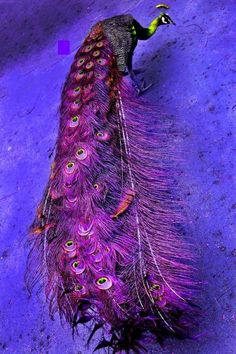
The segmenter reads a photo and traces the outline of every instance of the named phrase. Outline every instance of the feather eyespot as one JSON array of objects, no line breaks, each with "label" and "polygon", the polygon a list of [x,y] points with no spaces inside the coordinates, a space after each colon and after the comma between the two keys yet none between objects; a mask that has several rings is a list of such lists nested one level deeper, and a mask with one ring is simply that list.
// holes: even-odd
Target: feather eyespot
[{"label": "feather eyespot", "polygon": [[67,195],[66,200],[69,204],[69,206],[74,205],[77,203],[78,199],[78,197],[77,196],[73,197],[68,196]]},{"label": "feather eyespot", "polygon": [[100,55],[100,51],[99,50],[95,50],[93,53],[94,58],[95,57],[98,57]]},{"label": "feather eyespot", "polygon": [[81,87],[79,86],[75,88],[74,91],[78,93],[81,91]]},{"label": "feather eyespot", "polygon": [[103,137],[105,135],[101,132],[98,132],[95,134],[99,137]]},{"label": "feather eyespot", "polygon": [[105,66],[107,64],[107,60],[103,59],[104,58],[99,58],[98,60],[97,58],[97,63],[102,66]]},{"label": "feather eyespot", "polygon": [[85,58],[80,58],[77,62],[76,64],[78,68],[79,67],[83,65],[85,61]]},{"label": "feather eyespot", "polygon": [[160,289],[160,285],[158,284],[154,284],[151,288],[150,290],[152,291],[153,290],[159,290]]},{"label": "feather eyespot", "polygon": [[97,140],[102,141],[108,141],[110,138],[110,134],[106,131],[102,132],[100,131],[96,133],[97,139]]},{"label": "feather eyespot", "polygon": [[100,188],[98,187],[100,186],[96,183],[92,186],[96,189]]},{"label": "feather eyespot", "polygon": [[66,253],[67,253],[70,258],[74,257],[76,254],[76,245],[72,240],[68,240],[64,245],[63,248]]},{"label": "feather eyespot", "polygon": [[66,170],[65,168],[66,172],[66,173],[71,174],[75,171],[75,163],[70,161],[70,163],[69,161],[66,165]]},{"label": "feather eyespot", "polygon": [[80,70],[79,72],[75,74],[75,79],[78,81],[84,77],[85,73],[83,70]]},{"label": "feather eyespot", "polygon": [[111,288],[112,284],[112,282],[110,278],[106,277],[101,277],[96,280],[96,285],[99,289],[103,290],[107,290]]},{"label": "feather eyespot", "polygon": [[76,286],[75,284],[74,290],[76,291],[80,291],[84,289],[84,286],[79,284],[77,284]]},{"label": "feather eyespot", "polygon": [[88,70],[92,69],[94,65],[92,61],[88,62],[86,65],[86,69]]},{"label": "feather eyespot", "polygon": [[105,73],[101,74],[102,73],[96,73],[95,76],[96,78],[101,80],[105,79],[106,75]]},{"label": "feather eyespot", "polygon": [[103,36],[102,37],[102,33],[100,30],[98,33],[97,29],[95,32],[91,32],[90,35],[91,39],[97,40],[101,40]]},{"label": "feather eyespot", "polygon": [[93,231],[93,223],[92,223],[88,225],[83,225],[79,224],[78,227],[78,234],[83,237],[88,237],[92,236],[94,232]]},{"label": "feather eyespot", "polygon": [[64,245],[64,247],[65,251],[70,252],[74,251],[76,248],[76,246],[74,242],[72,241],[74,240],[68,240]]},{"label": "feather eyespot", "polygon": [[73,114],[75,114],[78,110],[79,107],[78,106],[79,102],[78,104],[79,100],[77,100],[77,101],[72,103],[70,106],[70,112]]},{"label": "feather eyespot", "polygon": [[97,284],[100,285],[101,285],[107,282],[108,279],[104,277],[101,277],[103,278],[99,278],[97,281]]},{"label": "feather eyespot", "polygon": [[153,284],[150,289],[151,292],[153,297],[155,298],[159,298],[158,297],[163,295],[164,294],[164,290],[165,290],[163,285],[159,284]]},{"label": "feather eyespot", "polygon": [[95,45],[99,48],[103,47],[103,41],[100,41]]},{"label": "feather eyespot", "polygon": [[79,118],[76,114],[76,116],[74,116],[70,119],[69,124],[70,127],[77,127],[79,123]]},{"label": "feather eyespot", "polygon": [[79,295],[83,295],[86,294],[86,290],[84,286],[80,284],[76,284],[74,287],[74,291]]},{"label": "feather eyespot", "polygon": [[84,52],[88,53],[88,52],[92,50],[93,46],[94,45],[90,44],[88,45],[84,48]]},{"label": "feather eyespot", "polygon": [[79,262],[77,261],[76,261],[72,264],[73,268],[77,268],[79,266]]},{"label": "feather eyespot", "polygon": [[88,155],[87,150],[83,149],[84,148],[79,148],[76,153],[77,158],[80,160],[84,160],[87,156]]},{"label": "feather eyespot", "polygon": [[85,267],[84,263],[77,260],[72,263],[72,268],[73,272],[75,272],[78,276],[78,274],[82,274],[84,272],[85,268]]}]

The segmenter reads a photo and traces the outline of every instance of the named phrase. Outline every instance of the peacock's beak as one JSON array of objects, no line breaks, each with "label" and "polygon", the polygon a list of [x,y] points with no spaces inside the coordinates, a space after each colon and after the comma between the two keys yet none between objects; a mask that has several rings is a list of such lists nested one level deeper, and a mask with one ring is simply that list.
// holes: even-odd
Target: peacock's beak
[{"label": "peacock's beak", "polygon": [[176,25],[176,23],[169,17],[170,20],[173,25]]}]

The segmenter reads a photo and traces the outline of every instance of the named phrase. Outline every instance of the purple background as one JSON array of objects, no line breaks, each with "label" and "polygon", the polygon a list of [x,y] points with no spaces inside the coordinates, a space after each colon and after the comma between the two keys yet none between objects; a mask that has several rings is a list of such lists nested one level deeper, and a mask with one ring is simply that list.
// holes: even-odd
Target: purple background
[{"label": "purple background", "polygon": [[[57,316],[53,322],[49,319],[47,306],[42,294],[34,294],[33,298],[29,299],[23,280],[27,251],[25,244],[27,229],[31,222],[49,175],[50,161],[48,157],[57,138],[58,110],[62,86],[76,50],[92,25],[100,19],[127,12],[131,14],[145,26],[159,12],[155,9],[156,1],[124,1],[32,0],[0,1],[0,68],[0,111],[1,117],[0,140],[0,202],[0,224],[1,228],[0,251],[0,353],[60,353],[71,354],[92,352],[95,342],[89,350],[84,346],[86,330],[81,329],[81,334],[73,341],[70,330],[66,324],[63,329]],[[141,76],[154,83],[154,87],[147,92],[146,99],[160,103],[179,126],[184,136],[183,143],[185,162],[180,178],[185,208],[190,220],[186,233],[194,240],[199,259],[200,277],[204,282],[201,295],[203,317],[199,330],[205,334],[197,341],[182,341],[168,340],[165,349],[149,349],[149,353],[233,353],[235,344],[235,269],[236,257],[235,224],[236,199],[235,190],[235,171],[236,61],[236,37],[235,24],[236,4],[234,0],[219,1],[203,0],[171,0],[169,13],[178,26],[162,26],[150,41],[140,43],[136,51],[134,65],[145,70]],[[60,39],[70,40],[72,53],[67,56],[57,55],[57,44]]]}]

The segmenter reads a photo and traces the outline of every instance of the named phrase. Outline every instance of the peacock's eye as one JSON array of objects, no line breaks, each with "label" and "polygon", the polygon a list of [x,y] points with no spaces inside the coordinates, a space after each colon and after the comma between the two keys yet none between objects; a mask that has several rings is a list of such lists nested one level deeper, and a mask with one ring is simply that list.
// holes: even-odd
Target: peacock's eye
[{"label": "peacock's eye", "polygon": [[73,268],[77,268],[79,266],[79,262],[77,261],[76,261],[72,264]]},{"label": "peacock's eye", "polygon": [[95,189],[98,189],[99,185],[96,183],[93,185]]},{"label": "peacock's eye", "polygon": [[75,165],[74,162],[68,162],[66,166],[66,172],[70,174],[71,173],[73,173],[75,169]]},{"label": "peacock's eye", "polygon": [[168,22],[166,18],[164,17],[166,16],[162,16],[161,19],[162,23],[167,24]]},{"label": "peacock's eye", "polygon": [[107,282],[108,280],[108,278],[104,277],[102,277],[98,279],[97,282],[98,285],[101,285]]},{"label": "peacock's eye", "polygon": [[88,154],[86,150],[82,148],[79,148],[76,153],[78,159],[80,160],[84,160],[87,156],[87,154]]},{"label": "peacock's eye", "polygon": [[76,92],[80,92],[81,91],[81,87],[79,86],[77,87],[76,87],[74,91]]},{"label": "peacock's eye", "polygon": [[77,99],[74,103],[78,105],[82,102],[81,101],[80,99]]}]

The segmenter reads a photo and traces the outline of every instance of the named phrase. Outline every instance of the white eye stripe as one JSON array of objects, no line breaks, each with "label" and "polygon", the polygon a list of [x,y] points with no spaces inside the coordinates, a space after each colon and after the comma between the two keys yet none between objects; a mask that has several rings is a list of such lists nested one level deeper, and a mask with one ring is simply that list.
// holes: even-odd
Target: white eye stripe
[{"label": "white eye stripe", "polygon": [[168,23],[166,19],[163,17],[162,18],[162,22],[166,24],[167,23]]}]

